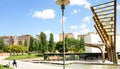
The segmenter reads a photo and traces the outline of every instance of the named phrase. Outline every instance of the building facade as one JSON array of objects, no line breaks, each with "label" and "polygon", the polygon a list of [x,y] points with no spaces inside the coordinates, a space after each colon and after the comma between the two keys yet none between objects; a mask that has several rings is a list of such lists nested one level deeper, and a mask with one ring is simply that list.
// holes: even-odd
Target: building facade
[{"label": "building facade", "polygon": [[[105,47],[101,39],[97,33],[91,32],[87,34],[84,36],[85,43],[94,44],[101,44],[102,45],[101,48],[102,48],[104,52],[106,52],[105,49]],[[85,53],[101,53],[101,51],[97,48],[89,47],[85,46]],[[120,39],[120,35],[116,35],[116,50],[119,54],[120,50],[120,41],[119,43]]]},{"label": "building facade", "polygon": [[29,44],[31,35],[26,34],[28,35],[15,36],[1,36],[1,38],[3,38],[4,43],[7,45],[13,44],[16,45],[17,44],[24,45],[24,43],[26,40],[29,47]]},{"label": "building facade", "polygon": [[[84,36],[85,43],[91,44],[100,45],[100,46],[103,50],[105,53],[105,47],[98,34],[93,32],[91,32],[87,34]],[[85,53],[101,53],[101,52],[98,48],[90,47],[85,46]]]},{"label": "building facade", "polygon": [[1,37],[6,45],[8,45],[13,44],[14,40],[13,36],[1,36]]},{"label": "building facade", "polygon": [[[66,37],[69,38],[74,38],[74,35],[71,33],[65,33],[64,36],[65,39]],[[59,35],[59,41],[63,41],[63,34],[61,32]]]},{"label": "building facade", "polygon": [[40,40],[40,35],[36,35],[36,40]]},{"label": "building facade", "polygon": [[85,35],[78,35],[77,38],[79,40],[81,40],[82,37],[83,39]]}]

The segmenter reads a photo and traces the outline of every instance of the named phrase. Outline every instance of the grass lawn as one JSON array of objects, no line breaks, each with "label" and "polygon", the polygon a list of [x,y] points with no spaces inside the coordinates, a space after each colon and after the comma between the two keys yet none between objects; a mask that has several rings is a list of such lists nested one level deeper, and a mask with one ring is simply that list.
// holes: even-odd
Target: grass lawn
[{"label": "grass lawn", "polygon": [[22,59],[33,58],[40,57],[35,54],[27,55],[29,54],[25,54],[23,55],[13,55],[5,59],[6,60],[13,60],[15,58],[17,60]]},{"label": "grass lawn", "polygon": [[0,69],[12,69],[14,68],[5,67],[2,65],[0,65]]}]

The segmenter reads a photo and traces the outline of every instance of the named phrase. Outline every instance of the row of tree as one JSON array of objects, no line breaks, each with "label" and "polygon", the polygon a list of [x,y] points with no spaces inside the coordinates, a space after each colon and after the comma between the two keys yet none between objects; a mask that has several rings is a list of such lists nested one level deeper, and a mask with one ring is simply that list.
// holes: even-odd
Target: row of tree
[{"label": "row of tree", "polygon": [[[63,51],[63,42],[61,41],[62,42],[58,41],[60,42],[54,42],[54,36],[51,32],[50,35],[49,41],[48,42],[46,36],[44,32],[42,32],[41,31],[39,40],[35,40],[31,35],[29,45],[29,47],[27,42],[25,39],[24,44],[18,45],[12,45],[6,46],[4,43],[3,39],[1,37],[0,40],[0,50],[2,50],[6,52],[6,51],[9,52],[10,52],[10,49],[11,51],[12,52],[26,52],[26,51],[30,53],[36,52],[39,54],[37,55],[42,54],[43,55],[47,53],[56,53],[57,52],[62,53]],[[84,39],[82,38],[79,40],[72,38],[65,38],[65,52],[83,52],[84,50]],[[10,48],[11,46],[11,49]]]},{"label": "row of tree", "polygon": [[[40,35],[40,40],[34,40],[34,38],[32,37],[30,38],[29,51],[29,52],[38,51],[38,53],[44,53],[42,54],[47,53],[53,53],[58,52],[62,53],[63,51],[63,43],[64,42],[60,41],[56,43],[54,41],[54,37],[52,33],[50,33],[50,37],[48,42],[46,36],[44,32],[41,32]],[[67,52],[71,51],[72,52],[80,52],[84,51],[84,38],[81,38],[80,40],[72,38],[65,38],[65,51]]]},{"label": "row of tree", "polygon": [[50,38],[48,42],[46,36],[44,32],[42,32],[41,31],[39,40],[34,40],[34,39],[31,35],[30,40],[28,51],[31,52],[38,52],[38,54],[42,54],[40,53],[44,54],[49,52],[50,53],[54,53],[55,51],[55,45],[54,38],[52,37],[54,37],[52,33],[50,34]]},{"label": "row of tree", "polygon": [[[44,32],[41,32],[40,35],[40,40],[34,40],[34,39],[32,36],[30,39],[29,50],[28,48],[29,52],[38,52],[38,55],[41,54],[45,57],[43,58],[46,59],[47,58],[47,54],[45,53],[56,53],[57,52],[62,53],[63,51],[63,42],[61,41],[55,43],[54,41],[54,37],[52,33],[50,33],[50,37],[48,42],[46,36]],[[74,52],[78,53],[79,51],[79,53],[84,51],[85,50],[84,45],[84,38],[81,38],[80,40],[72,38],[65,38],[65,52]]]}]

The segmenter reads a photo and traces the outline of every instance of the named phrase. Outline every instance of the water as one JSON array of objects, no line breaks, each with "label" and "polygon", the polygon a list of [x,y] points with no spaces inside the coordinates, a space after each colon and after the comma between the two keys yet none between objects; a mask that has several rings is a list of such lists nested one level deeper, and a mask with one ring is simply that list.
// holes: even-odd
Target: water
[{"label": "water", "polygon": [[[65,69],[120,69],[120,66],[110,65],[95,65],[87,64],[89,65],[85,64],[69,64],[71,65],[66,65]],[[56,69],[63,69],[63,66],[62,65],[58,65],[48,64],[48,65],[56,67],[54,68]]]},{"label": "water", "polygon": [[80,64],[70,64],[72,65],[67,65],[66,68],[71,69],[120,69],[120,66],[110,65],[92,65]]}]

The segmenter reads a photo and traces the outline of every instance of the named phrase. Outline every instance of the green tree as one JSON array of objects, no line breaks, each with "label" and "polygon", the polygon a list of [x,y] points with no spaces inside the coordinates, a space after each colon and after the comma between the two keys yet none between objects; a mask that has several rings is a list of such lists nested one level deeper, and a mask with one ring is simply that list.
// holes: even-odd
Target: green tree
[{"label": "green tree", "polygon": [[80,41],[80,46],[82,51],[86,50],[85,49],[85,43],[84,38],[81,38]]},{"label": "green tree", "polygon": [[0,50],[2,50],[5,45],[3,39],[4,38],[0,38]]},{"label": "green tree", "polygon": [[42,50],[42,46],[40,40],[38,42],[38,55],[41,55],[42,51],[40,50]]},{"label": "green tree", "polygon": [[66,48],[68,51],[75,51],[76,41],[76,39],[72,38],[65,38],[65,42]]},{"label": "green tree", "polygon": [[48,51],[51,53],[53,53],[55,50],[54,38],[52,37],[54,37],[52,33],[50,33],[50,37],[48,47]]},{"label": "green tree", "polygon": [[[72,51],[71,47],[72,49],[72,45],[74,48],[73,43],[74,45],[73,40],[73,38],[65,38],[65,52]],[[57,42],[56,45],[56,50],[61,53],[63,52],[63,42]]]},{"label": "green tree", "polygon": [[45,33],[41,32],[40,35],[40,46],[41,44],[40,48],[41,46],[41,51],[44,57],[44,60],[48,59],[47,58],[47,53],[46,55],[44,54],[48,52],[48,44]]},{"label": "green tree", "polygon": [[63,52],[63,42],[57,42],[56,46],[56,50],[61,53]]},{"label": "green tree", "polygon": [[34,39],[31,35],[30,39],[29,50],[29,52],[32,52],[34,49]]},{"label": "green tree", "polygon": [[65,38],[65,44],[66,52],[69,51],[80,52],[84,51],[84,39],[82,37],[81,40],[76,39],[72,38]]},{"label": "green tree", "polygon": [[4,47],[6,48],[4,51],[13,53],[15,56],[15,53],[18,53],[16,54],[21,53],[24,54],[22,53],[27,52],[27,47],[22,45],[9,45]]},{"label": "green tree", "polygon": [[19,45],[20,51],[22,54],[22,56],[24,52],[27,52],[27,47],[25,46]]},{"label": "green tree", "polygon": [[39,44],[38,40],[34,41],[34,48],[35,46],[34,51],[38,52],[39,48],[38,50]]},{"label": "green tree", "polygon": [[28,45],[27,40],[24,40],[24,46],[27,46]]},{"label": "green tree", "polygon": [[69,40],[66,36],[65,41],[65,52],[68,52],[69,50],[69,45],[70,47],[69,42]]},{"label": "green tree", "polygon": [[5,52],[9,52],[8,45],[5,45],[3,48],[4,53]]},{"label": "green tree", "polygon": [[74,47],[75,45],[74,52],[80,52],[81,48],[80,45],[79,41],[80,42],[79,40],[75,39],[74,42]]}]

